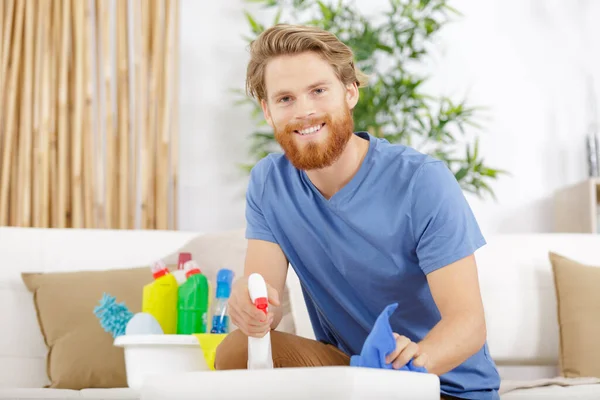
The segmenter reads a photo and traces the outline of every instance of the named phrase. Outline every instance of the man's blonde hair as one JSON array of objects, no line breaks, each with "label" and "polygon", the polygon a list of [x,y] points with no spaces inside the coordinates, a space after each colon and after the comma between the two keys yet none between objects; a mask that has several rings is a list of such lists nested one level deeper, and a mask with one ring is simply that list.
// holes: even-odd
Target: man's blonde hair
[{"label": "man's blonde hair", "polygon": [[368,77],[354,65],[354,55],[351,49],[337,38],[334,34],[315,27],[283,24],[278,24],[262,32],[257,39],[250,44],[250,60],[247,68],[246,85],[247,94],[259,100],[266,100],[265,67],[269,60],[277,56],[297,54],[310,51],[315,52],[323,57],[333,68],[340,81],[345,85],[356,83],[360,87],[366,86],[368,82]]}]

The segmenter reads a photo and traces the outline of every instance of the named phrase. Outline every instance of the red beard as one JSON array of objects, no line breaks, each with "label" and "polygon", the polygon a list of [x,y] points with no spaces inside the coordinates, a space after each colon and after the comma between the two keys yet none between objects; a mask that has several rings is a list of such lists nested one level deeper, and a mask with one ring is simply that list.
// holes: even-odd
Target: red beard
[{"label": "red beard", "polygon": [[[289,124],[282,130],[275,129],[275,137],[282,148],[287,158],[297,169],[304,170],[322,169],[331,165],[339,158],[346,146],[353,133],[354,123],[349,108],[345,105],[343,114],[334,120],[330,115],[320,118],[314,118],[298,123]],[[296,140],[296,131],[308,126],[318,125],[325,123],[324,129],[329,130],[318,134],[328,133],[328,137],[324,141],[316,142],[308,141],[304,144],[299,146]]]}]

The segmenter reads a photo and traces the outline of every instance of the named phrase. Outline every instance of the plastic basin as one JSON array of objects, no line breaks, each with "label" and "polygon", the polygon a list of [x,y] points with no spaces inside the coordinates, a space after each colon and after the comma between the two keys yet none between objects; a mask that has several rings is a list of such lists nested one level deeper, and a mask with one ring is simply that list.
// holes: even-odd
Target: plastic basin
[{"label": "plastic basin", "polygon": [[147,334],[145,335],[126,335],[118,336],[113,344],[124,349],[125,362],[128,387],[141,391],[144,380],[152,376],[161,376],[198,371],[209,371],[203,352],[197,337],[190,335],[169,335],[163,334],[153,335]]}]

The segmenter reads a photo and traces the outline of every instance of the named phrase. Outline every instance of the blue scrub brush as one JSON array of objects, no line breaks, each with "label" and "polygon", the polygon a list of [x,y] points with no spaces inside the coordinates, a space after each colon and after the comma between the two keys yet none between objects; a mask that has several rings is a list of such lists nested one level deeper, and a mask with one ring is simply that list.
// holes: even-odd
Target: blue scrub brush
[{"label": "blue scrub brush", "polygon": [[99,320],[102,327],[105,331],[109,333],[115,338],[125,334],[127,323],[132,319],[133,315],[128,309],[123,302],[119,303],[116,303],[116,298],[104,292],[102,299],[100,300],[99,305],[94,308],[94,313]]}]

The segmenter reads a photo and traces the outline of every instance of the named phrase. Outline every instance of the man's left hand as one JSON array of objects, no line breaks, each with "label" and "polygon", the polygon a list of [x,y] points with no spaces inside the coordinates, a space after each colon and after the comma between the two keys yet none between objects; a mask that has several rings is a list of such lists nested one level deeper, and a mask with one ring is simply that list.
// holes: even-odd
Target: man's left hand
[{"label": "man's left hand", "polygon": [[427,360],[427,355],[421,352],[417,343],[413,342],[405,336],[400,335],[394,332],[393,334],[396,340],[396,349],[386,357],[386,363],[392,363],[392,367],[395,369],[399,369],[406,365],[413,358],[413,365],[416,367],[425,367]]}]

